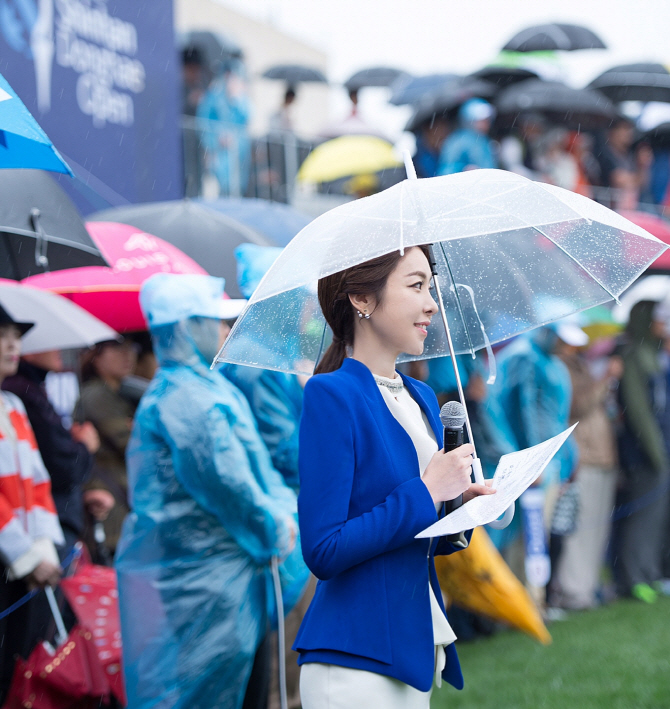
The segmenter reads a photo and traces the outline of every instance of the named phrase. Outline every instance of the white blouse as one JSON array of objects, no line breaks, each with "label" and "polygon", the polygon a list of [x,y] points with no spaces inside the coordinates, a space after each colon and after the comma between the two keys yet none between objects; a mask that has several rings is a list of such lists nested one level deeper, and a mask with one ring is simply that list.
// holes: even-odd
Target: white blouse
[{"label": "white blouse", "polygon": [[[398,376],[394,379],[373,375],[381,393],[392,415],[405,430],[410,437],[416,449],[421,477],[433,456],[438,450],[438,445],[430,423],[418,404],[411,396]],[[445,647],[455,641],[456,637],[439,605],[432,588],[429,582],[429,590],[434,640],[436,651],[435,681],[437,686],[441,687],[441,674],[446,661]],[[436,512],[442,506],[437,503]]]}]

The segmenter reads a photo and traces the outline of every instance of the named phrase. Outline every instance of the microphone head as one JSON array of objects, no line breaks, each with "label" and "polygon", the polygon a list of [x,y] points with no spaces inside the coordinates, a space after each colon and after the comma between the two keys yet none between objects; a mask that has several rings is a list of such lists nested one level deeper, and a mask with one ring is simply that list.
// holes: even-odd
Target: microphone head
[{"label": "microphone head", "polygon": [[466,411],[463,405],[457,401],[450,401],[445,403],[440,412],[440,419],[445,429],[457,430],[462,428],[466,419]]}]

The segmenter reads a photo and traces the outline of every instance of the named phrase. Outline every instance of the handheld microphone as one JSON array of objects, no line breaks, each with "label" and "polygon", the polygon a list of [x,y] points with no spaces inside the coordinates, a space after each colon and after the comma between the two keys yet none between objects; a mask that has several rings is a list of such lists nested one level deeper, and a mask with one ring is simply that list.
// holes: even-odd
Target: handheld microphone
[{"label": "handheld microphone", "polygon": [[[459,401],[450,401],[444,404],[440,412],[440,418],[441,422],[444,427],[444,451],[449,452],[463,445],[464,427],[466,416],[466,412],[464,407]],[[463,504],[463,498],[461,494],[459,497],[445,502],[445,514],[449,514]]]}]

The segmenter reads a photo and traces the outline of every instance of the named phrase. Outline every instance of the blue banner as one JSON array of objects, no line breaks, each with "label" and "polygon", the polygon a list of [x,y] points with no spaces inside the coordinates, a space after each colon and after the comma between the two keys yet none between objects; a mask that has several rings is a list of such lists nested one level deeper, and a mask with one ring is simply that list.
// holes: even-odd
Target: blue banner
[{"label": "blue banner", "polygon": [[88,212],[117,204],[178,198],[182,195],[181,144],[179,121],[179,65],[174,36],[172,0],[0,0],[0,70],[68,162],[79,179],[70,184],[67,177],[60,182],[72,194],[75,187],[77,204]]}]

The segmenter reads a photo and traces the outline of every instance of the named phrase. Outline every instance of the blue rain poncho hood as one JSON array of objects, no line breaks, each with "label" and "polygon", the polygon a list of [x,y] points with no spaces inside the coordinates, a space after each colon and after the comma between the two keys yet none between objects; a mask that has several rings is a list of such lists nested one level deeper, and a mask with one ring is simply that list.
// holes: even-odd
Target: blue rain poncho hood
[{"label": "blue rain poncho hood", "polygon": [[[297,501],[271,463],[244,396],[217,371],[209,371],[209,351],[217,349],[218,321],[207,317],[195,317],[151,328],[160,367],[140,403],[126,454],[132,512],[126,520],[116,557],[119,586],[124,666],[129,704],[134,709],[162,708],[207,709],[213,707],[240,708],[256,650],[267,630],[269,613],[274,613],[269,570],[270,557],[286,555]],[[171,307],[167,296],[160,305]]]},{"label": "blue rain poncho hood", "polygon": [[[559,338],[554,328],[539,328],[529,334],[520,336],[497,355],[498,377],[494,386],[490,389],[487,408],[498,429],[517,451],[540,443],[564,431],[569,426],[572,386],[569,372],[566,366],[553,352]],[[550,463],[543,475],[543,480],[547,483],[567,480],[577,464],[577,453],[573,441],[570,437]]]}]

